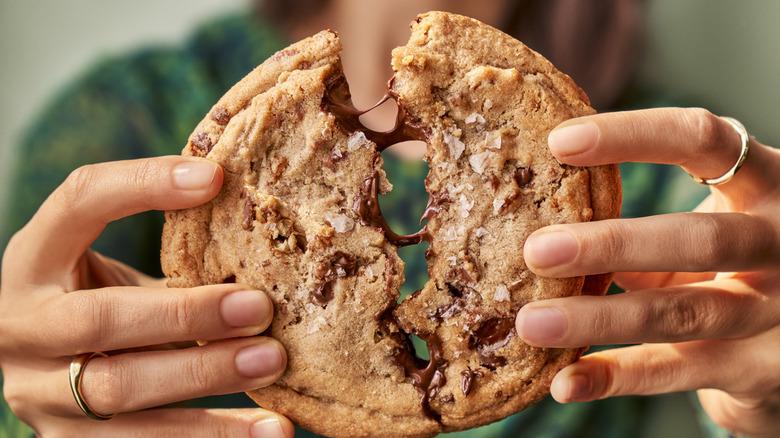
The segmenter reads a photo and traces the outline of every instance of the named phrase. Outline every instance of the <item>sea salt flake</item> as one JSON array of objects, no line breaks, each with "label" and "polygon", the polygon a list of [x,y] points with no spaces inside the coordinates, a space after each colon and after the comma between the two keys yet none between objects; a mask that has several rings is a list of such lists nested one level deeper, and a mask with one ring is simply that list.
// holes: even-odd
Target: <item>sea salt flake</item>
[{"label": "sea salt flake", "polygon": [[492,108],[493,104],[491,100],[489,99],[485,99],[484,104],[483,106],[485,110]]},{"label": "sea salt flake", "polygon": [[479,238],[483,237],[488,234],[488,232],[484,227],[480,227],[476,229],[476,237]]},{"label": "sea salt flake", "polygon": [[486,149],[500,149],[502,144],[502,137],[500,133],[496,132],[487,132],[485,138],[485,145]]},{"label": "sea salt flake", "polygon": [[469,158],[469,162],[473,170],[478,174],[482,174],[486,168],[492,157],[496,155],[494,152],[488,151],[472,155]]},{"label": "sea salt flake", "polygon": [[493,203],[494,214],[498,214],[501,209],[504,205],[506,200],[502,199],[494,199],[492,205]]},{"label": "sea salt flake", "polygon": [[325,218],[328,222],[337,232],[342,233],[349,231],[353,229],[355,224],[354,220],[343,214],[338,214],[331,212],[325,212]]},{"label": "sea salt flake", "polygon": [[465,150],[465,144],[461,140],[446,131],[443,135],[445,145],[446,143],[449,148],[450,153],[455,159],[459,159]]},{"label": "sea salt flake", "polygon": [[452,162],[446,161],[448,162],[443,162],[439,163],[437,167],[441,171],[446,173],[450,173],[454,172],[455,168],[455,166]]},{"label": "sea salt flake", "polygon": [[348,151],[352,152],[358,149],[363,146],[368,147],[371,143],[366,137],[362,131],[359,131],[349,136],[347,146]]},{"label": "sea salt flake", "polygon": [[319,331],[321,327],[329,325],[327,323],[327,322],[323,316],[318,316],[314,322],[309,326],[307,330],[307,334],[311,334],[316,332]]},{"label": "sea salt flake", "polygon": [[484,124],[485,120],[483,116],[475,112],[471,114],[465,119],[465,123],[470,124],[476,123],[480,124]]},{"label": "sea salt flake", "polygon": [[342,158],[343,156],[342,152],[341,151],[338,147],[334,147],[332,150],[332,151],[331,155],[336,157],[338,158]]},{"label": "sea salt flake", "polygon": [[507,287],[503,284],[499,284],[495,289],[494,300],[498,302],[502,302],[509,301],[510,299],[510,294]]},{"label": "sea salt flake", "polygon": [[448,261],[450,266],[455,266],[457,262],[457,257],[455,256],[450,256],[445,259]]},{"label": "sea salt flake", "polygon": [[458,236],[458,235],[454,227],[450,226],[445,232],[444,239],[446,241],[452,241],[457,240]]},{"label": "sea salt flake", "polygon": [[305,306],[305,308],[306,312],[310,314],[314,312],[317,308],[317,306],[312,303],[307,303]]},{"label": "sea salt flake", "polygon": [[336,271],[338,277],[346,277],[347,274],[345,269],[341,267],[337,267]]},{"label": "sea salt flake", "polygon": [[457,210],[459,214],[462,218],[468,217],[470,211],[473,207],[474,203],[474,200],[469,201],[469,200],[464,194],[460,194],[459,200],[458,201]]}]

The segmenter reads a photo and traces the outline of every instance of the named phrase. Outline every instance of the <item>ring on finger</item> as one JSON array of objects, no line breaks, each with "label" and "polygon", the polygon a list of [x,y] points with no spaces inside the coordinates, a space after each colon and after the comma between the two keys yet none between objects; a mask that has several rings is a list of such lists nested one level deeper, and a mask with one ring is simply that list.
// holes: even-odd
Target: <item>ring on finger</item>
[{"label": "ring on finger", "polygon": [[116,413],[105,415],[95,412],[87,403],[83,396],[81,386],[83,373],[88,362],[95,356],[107,357],[107,355],[101,352],[95,352],[93,353],[86,353],[74,356],[70,366],[69,374],[70,386],[74,397],[77,404],[84,414],[91,419],[101,421],[110,419],[116,415]]},{"label": "ring on finger", "polygon": [[739,158],[732,168],[720,177],[710,179],[706,179],[690,174],[693,179],[697,182],[704,185],[718,185],[723,184],[731,180],[747,159],[749,151],[750,138],[743,124],[734,118],[728,117],[720,117],[727,122],[736,130],[740,137],[741,141],[741,150]]}]

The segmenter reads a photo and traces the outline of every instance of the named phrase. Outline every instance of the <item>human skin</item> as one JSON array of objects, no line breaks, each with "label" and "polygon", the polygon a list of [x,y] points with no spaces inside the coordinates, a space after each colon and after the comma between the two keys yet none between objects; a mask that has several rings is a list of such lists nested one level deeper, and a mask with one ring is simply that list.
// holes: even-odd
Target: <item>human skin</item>
[{"label": "human skin", "polygon": [[[615,271],[615,282],[629,292],[605,297],[585,296],[535,302],[522,308],[517,317],[517,332],[529,344],[542,347],[574,347],[609,344],[641,344],[587,355],[560,372],[552,382],[551,393],[558,402],[587,401],[628,394],[644,395],[697,390],[702,405],[714,422],[733,432],[758,437],[776,436],[780,430],[780,239],[780,152],[751,139],[748,160],[731,181],[711,188],[711,193],[693,212],[547,227],[532,234],[523,246],[526,263],[537,275],[556,277],[578,276]],[[730,124],[704,110],[669,108],[620,113],[607,113],[566,121],[549,135],[550,150],[563,163],[582,166],[624,162],[650,162],[682,166],[690,174],[712,179],[725,173],[738,159],[741,140]]]},{"label": "human skin", "polygon": [[[44,203],[29,223],[10,240],[3,258],[0,298],[0,362],[4,378],[4,395],[11,409],[41,436],[219,436],[293,436],[293,425],[284,417],[262,410],[146,409],[197,397],[243,391],[272,384],[284,371],[287,356],[277,340],[257,336],[271,323],[273,307],[267,295],[238,284],[206,286],[188,289],[166,289],[163,280],[152,279],[124,265],[91,251],[89,246],[109,222],[143,211],[188,208],[208,201],[220,190],[223,175],[220,167],[206,160],[175,156],[98,164],[78,168]],[[103,423],[88,419],[78,408],[68,385],[68,367],[74,355],[97,351],[109,352],[109,358],[94,357],[85,368],[82,390],[88,405],[99,414],[123,413]],[[203,347],[181,344],[194,339],[215,341]]]}]

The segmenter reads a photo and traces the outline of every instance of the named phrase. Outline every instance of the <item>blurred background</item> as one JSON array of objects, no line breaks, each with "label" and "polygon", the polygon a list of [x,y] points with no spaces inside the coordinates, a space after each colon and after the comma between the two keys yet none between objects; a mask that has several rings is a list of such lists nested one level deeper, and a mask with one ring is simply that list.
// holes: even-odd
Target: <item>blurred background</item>
[{"label": "blurred background", "polygon": [[[131,2],[119,0],[71,0],[65,3],[40,0],[1,0],[0,12],[0,218],[5,217],[5,190],[9,166],[13,161],[14,147],[26,125],[45,104],[48,97],[98,58],[125,53],[135,48],[150,44],[174,44],[184,40],[194,27],[211,17],[247,8],[248,0],[138,0]],[[709,108],[718,114],[734,116],[743,121],[751,133],[766,144],[780,145],[780,88],[776,85],[780,74],[780,53],[776,47],[780,37],[780,2],[773,0],[645,0],[645,50],[640,73],[644,80],[668,93]]]},{"label": "blurred background", "polygon": [[[176,44],[184,41],[199,24],[213,17],[247,9],[249,0],[137,0],[70,0],[66,2],[43,0],[0,0],[0,221],[6,218],[6,196],[8,173],[20,137],[28,125],[56,91],[75,78],[97,59],[119,55],[150,44]],[[752,134],[766,144],[780,146],[780,52],[777,47],[780,36],[780,2],[773,0],[644,0],[645,46],[639,73],[640,80],[684,101],[707,107],[717,114],[733,116],[741,120]],[[693,430],[683,432],[676,424],[656,424],[645,436],[696,436]],[[670,403],[665,408],[671,412],[686,408]]]}]

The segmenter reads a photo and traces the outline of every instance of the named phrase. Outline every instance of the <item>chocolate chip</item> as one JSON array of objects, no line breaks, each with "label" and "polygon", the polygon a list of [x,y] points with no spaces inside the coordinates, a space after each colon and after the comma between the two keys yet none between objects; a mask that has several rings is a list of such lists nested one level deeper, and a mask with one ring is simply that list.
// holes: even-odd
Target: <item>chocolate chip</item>
[{"label": "chocolate chip", "polygon": [[220,107],[216,107],[211,113],[210,118],[219,125],[224,126],[229,122],[230,116],[227,110]]},{"label": "chocolate chip", "polygon": [[533,174],[532,170],[528,167],[521,167],[516,170],[514,175],[514,179],[518,186],[518,187],[522,188],[528,185],[532,180]]},{"label": "chocolate chip", "polygon": [[211,139],[206,133],[202,132],[196,134],[192,139],[192,145],[196,147],[206,154],[210,152],[213,146]]}]

